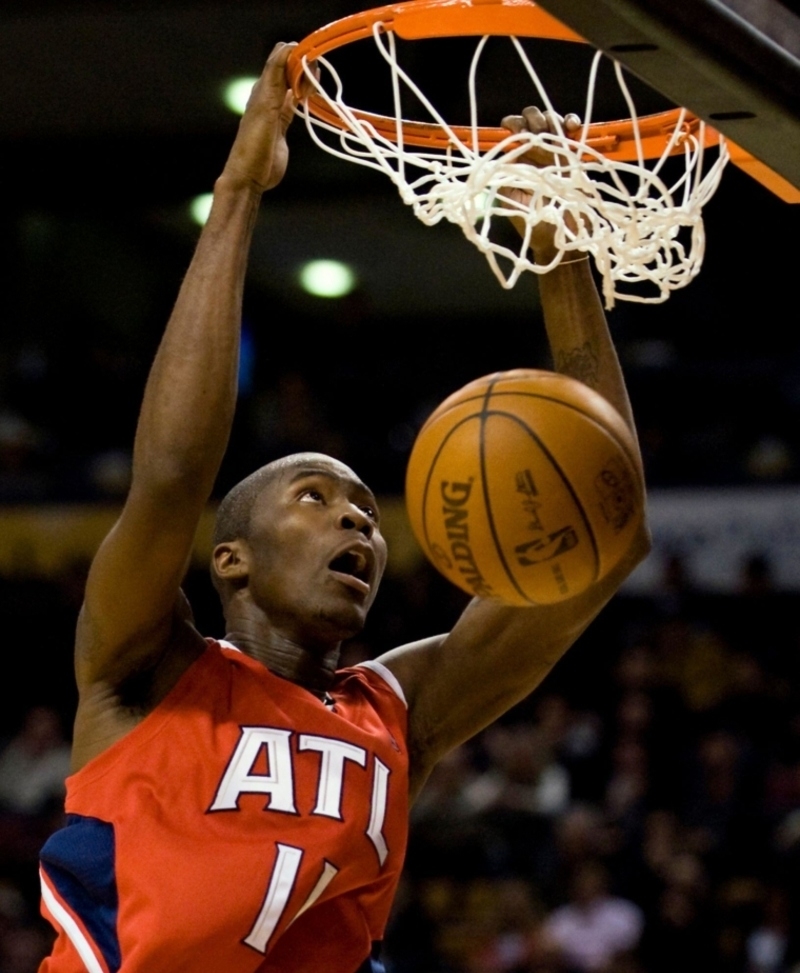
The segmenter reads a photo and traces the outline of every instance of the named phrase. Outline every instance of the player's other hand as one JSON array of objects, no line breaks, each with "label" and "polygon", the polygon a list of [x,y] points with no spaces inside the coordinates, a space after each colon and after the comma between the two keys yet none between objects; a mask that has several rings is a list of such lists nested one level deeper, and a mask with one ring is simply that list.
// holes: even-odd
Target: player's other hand
[{"label": "player's other hand", "polygon": [[[510,115],[502,118],[501,125],[512,133],[555,134],[563,133],[566,137],[572,137],[580,130],[582,123],[578,115],[570,113],[563,117],[551,111],[543,111],[534,106],[527,106],[520,115]],[[538,166],[550,165],[554,160],[554,153],[544,148],[533,147],[519,160]]]},{"label": "player's other hand", "polygon": [[286,61],[296,44],[280,42],[274,47],[258,80],[252,90],[222,176],[229,184],[261,193],[276,186],[284,176],[288,160],[286,133],[295,112],[296,100],[286,81]]},{"label": "player's other hand", "polygon": [[[543,111],[533,105],[523,109],[521,115],[510,115],[503,118],[501,125],[512,133],[555,134],[563,133],[567,138],[576,135],[582,126],[582,122],[578,115],[571,113],[563,117],[551,111]],[[555,252],[553,246],[555,226],[545,222],[540,222],[534,226],[531,235],[531,246],[539,262],[548,263]],[[533,146],[519,158],[519,162],[541,167],[552,164],[557,161],[557,154],[545,148]],[[510,187],[500,190],[502,194],[522,208],[526,208],[530,202],[530,194],[519,188]],[[511,221],[522,237],[525,232],[525,221],[520,217],[511,216]]]}]

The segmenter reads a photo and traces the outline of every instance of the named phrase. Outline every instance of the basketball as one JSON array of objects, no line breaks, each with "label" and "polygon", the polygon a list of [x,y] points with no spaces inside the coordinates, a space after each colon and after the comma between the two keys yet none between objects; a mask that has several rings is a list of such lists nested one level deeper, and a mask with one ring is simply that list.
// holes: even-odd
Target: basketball
[{"label": "basketball", "polygon": [[643,493],[632,435],[622,417],[603,397],[575,379],[549,371],[520,369],[486,376],[472,381],[443,401],[425,422],[413,446],[406,473],[406,503],[412,529],[426,556],[445,577],[471,595],[493,598],[512,606],[556,603],[577,595],[608,574],[622,558],[643,516]]}]

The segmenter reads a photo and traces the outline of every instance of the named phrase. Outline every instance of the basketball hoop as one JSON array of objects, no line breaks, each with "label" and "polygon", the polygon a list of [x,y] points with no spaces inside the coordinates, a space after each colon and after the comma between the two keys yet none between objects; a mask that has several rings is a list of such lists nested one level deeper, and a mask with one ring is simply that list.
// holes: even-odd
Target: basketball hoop
[{"label": "basketball hoop", "polygon": [[[385,173],[421,222],[431,226],[445,219],[460,226],[468,239],[484,254],[502,287],[512,288],[523,272],[545,273],[579,253],[592,255],[600,275],[607,309],[618,299],[648,303],[665,301],[672,290],[686,285],[699,272],[705,247],[701,208],[715,192],[730,154],[720,134],[683,108],[639,118],[620,65],[613,61],[615,77],[630,113],[628,120],[593,122],[594,92],[602,52],[596,52],[589,74],[581,130],[568,136],[560,125],[555,133],[511,133],[505,128],[479,126],[476,75],[481,54],[490,36],[507,36],[533,85],[532,93],[515,95],[514,112],[533,102],[558,115],[519,37],[535,37],[578,43],[586,42],[530,0],[409,0],[343,18],[309,35],[292,51],[287,68],[289,81],[299,98],[304,77],[311,91],[298,108],[314,141],[330,154]],[[448,123],[398,62],[396,36],[405,40],[473,35],[478,38],[468,77],[470,120],[465,126]],[[387,66],[394,115],[378,115],[348,106],[341,77],[326,55],[344,45],[371,37]],[[533,228],[542,221],[555,225],[556,256],[546,265],[533,263],[529,248]],[[523,220],[524,230],[517,250],[490,238],[497,221],[512,217]],[[410,91],[429,115],[429,120],[403,118],[402,93]],[[670,156],[683,157],[682,174],[669,186],[662,171]],[[553,162],[537,166],[524,161],[532,149],[546,150]],[[531,198],[528,203],[504,195],[512,188]],[[625,289],[643,282],[650,286],[647,295]],[[704,149],[719,145],[719,154],[710,164]]]}]

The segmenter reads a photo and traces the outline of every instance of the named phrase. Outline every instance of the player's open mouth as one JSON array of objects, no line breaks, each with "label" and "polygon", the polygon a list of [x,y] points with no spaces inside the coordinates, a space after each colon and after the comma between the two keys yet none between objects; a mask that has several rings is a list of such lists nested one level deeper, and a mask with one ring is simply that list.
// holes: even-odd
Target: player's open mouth
[{"label": "player's open mouth", "polygon": [[365,555],[359,551],[350,550],[344,552],[333,559],[327,567],[344,583],[365,594],[370,592],[370,579],[371,571],[369,563]]}]

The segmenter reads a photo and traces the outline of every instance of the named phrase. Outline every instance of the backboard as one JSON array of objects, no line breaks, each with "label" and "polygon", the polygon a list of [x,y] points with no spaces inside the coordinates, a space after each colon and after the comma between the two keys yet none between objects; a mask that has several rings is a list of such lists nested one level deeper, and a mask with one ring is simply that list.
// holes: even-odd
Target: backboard
[{"label": "backboard", "polygon": [[541,6],[667,98],[697,114],[731,140],[777,173],[800,190],[800,16],[788,5],[775,0],[593,0],[542,0]]}]

